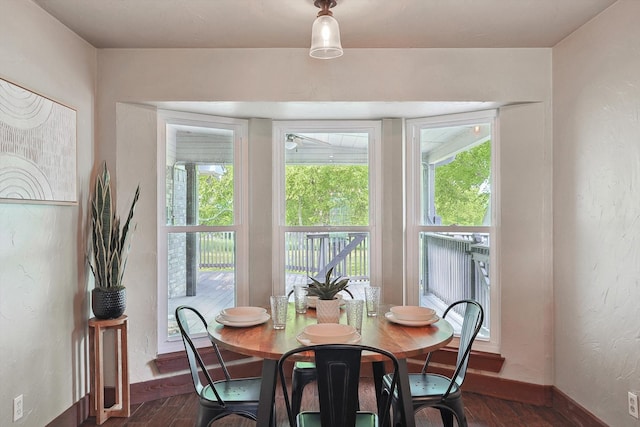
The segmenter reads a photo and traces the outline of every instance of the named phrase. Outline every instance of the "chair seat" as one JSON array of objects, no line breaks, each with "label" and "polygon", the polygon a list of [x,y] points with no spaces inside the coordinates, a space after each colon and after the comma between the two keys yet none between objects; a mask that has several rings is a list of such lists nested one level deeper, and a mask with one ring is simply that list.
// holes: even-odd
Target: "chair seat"
[{"label": "chair seat", "polygon": [[[259,401],[261,382],[261,378],[245,378],[241,379],[233,379],[229,381],[222,380],[214,382],[216,388],[222,400],[227,404],[250,403],[255,405],[255,401]],[[205,399],[213,402],[217,405],[217,400],[210,386],[208,385],[202,389],[201,397]]]},{"label": "chair seat", "polygon": [[311,369],[315,370],[316,368],[316,366],[314,362],[308,362],[300,361],[296,361],[294,365],[295,369]]},{"label": "chair seat", "polygon": [[[409,379],[411,393],[411,397],[414,402],[420,402],[420,405],[430,401],[440,401],[450,384],[450,379],[444,376],[437,374],[423,374],[416,373],[408,375]],[[454,399],[459,397],[460,393],[460,389],[455,383],[447,399]],[[388,387],[391,383],[391,379],[387,374],[383,378],[383,385]],[[397,397],[397,389],[394,397]]]},{"label": "chair seat", "polygon": [[[298,414],[297,419],[297,427],[321,427],[320,412],[309,412],[305,411]],[[355,427],[378,427],[378,417],[375,413],[365,412],[358,412],[356,416],[356,422]]]}]

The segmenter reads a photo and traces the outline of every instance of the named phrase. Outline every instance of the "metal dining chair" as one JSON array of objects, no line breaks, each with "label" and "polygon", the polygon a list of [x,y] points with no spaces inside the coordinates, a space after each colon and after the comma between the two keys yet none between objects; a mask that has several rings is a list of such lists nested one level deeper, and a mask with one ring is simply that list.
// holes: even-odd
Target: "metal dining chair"
[{"label": "metal dining chair", "polygon": [[[199,409],[196,423],[196,427],[207,427],[214,421],[231,414],[235,414],[255,421],[257,417],[258,404],[261,385],[261,378],[250,378],[232,379],[227,369],[218,347],[215,343],[211,342],[217,359],[224,376],[223,380],[213,381],[200,353],[191,338],[190,331],[206,331],[208,326],[203,316],[194,308],[187,306],[180,306],[176,308],[175,315],[182,337],[187,355],[192,378],[196,392],[199,397]],[[206,384],[202,383],[199,373],[203,374],[206,380]],[[271,425],[275,425],[272,419]]]},{"label": "metal dining chair", "polygon": [[[426,373],[433,352],[428,354],[420,374],[409,374],[409,379],[412,403],[414,412],[427,407],[434,407],[439,409],[444,426],[452,427],[454,416],[459,427],[467,427],[467,422],[463,404],[461,387],[465,377],[469,358],[472,345],[483,324],[484,316],[483,308],[476,300],[462,300],[453,303],[444,311],[443,319],[456,307],[464,304],[464,314],[455,369],[453,374],[450,378],[440,374]],[[394,417],[393,421],[394,425],[401,425],[398,395],[392,391],[391,384],[392,378],[385,375],[383,379],[383,394],[393,396]]]},{"label": "metal dining chair", "polygon": [[[317,379],[317,374],[314,362],[295,362],[294,365],[292,375],[292,409],[295,414],[300,413],[301,404],[304,388],[310,383]],[[353,299],[354,297],[352,293],[347,289],[343,290]],[[294,290],[291,290],[288,294],[289,298],[293,294]]]},{"label": "metal dining chair", "polygon": [[[305,427],[377,427],[383,421],[388,419],[391,406],[391,397],[395,394],[398,372],[398,360],[393,354],[384,350],[363,345],[345,344],[322,344],[296,348],[284,354],[278,362],[278,370],[290,426]],[[319,404],[319,411],[303,411],[295,414],[290,403],[290,398],[285,375],[284,367],[288,359],[307,352],[313,353],[316,368],[318,375],[317,379]],[[363,351],[376,353],[382,356],[384,360],[390,362],[393,367],[392,373],[388,374],[390,395],[383,396],[378,408],[378,412],[360,411],[358,405],[358,391],[360,380],[361,357]]]}]

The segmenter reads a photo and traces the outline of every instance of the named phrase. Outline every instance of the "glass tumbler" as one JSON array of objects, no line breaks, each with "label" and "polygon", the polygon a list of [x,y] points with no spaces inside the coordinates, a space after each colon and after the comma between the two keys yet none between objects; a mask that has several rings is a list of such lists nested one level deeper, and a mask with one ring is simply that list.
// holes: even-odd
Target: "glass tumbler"
[{"label": "glass tumbler", "polygon": [[347,316],[347,321],[348,325],[352,326],[356,329],[359,334],[360,332],[361,334],[364,303],[364,301],[356,299],[354,300],[349,299],[345,299],[346,312]]},{"label": "glass tumbler", "polygon": [[286,323],[288,301],[288,297],[285,295],[279,295],[270,297],[271,311],[271,315],[273,324],[273,328],[278,330],[285,329]]},{"label": "glass tumbler", "polygon": [[303,286],[295,286],[294,291],[294,300],[296,313],[303,314],[307,312],[307,308],[308,304],[307,298],[308,292],[307,287]]},{"label": "glass tumbler", "polygon": [[365,292],[366,306],[367,316],[373,317],[378,315],[378,309],[380,301],[380,287],[374,286],[365,287]]}]

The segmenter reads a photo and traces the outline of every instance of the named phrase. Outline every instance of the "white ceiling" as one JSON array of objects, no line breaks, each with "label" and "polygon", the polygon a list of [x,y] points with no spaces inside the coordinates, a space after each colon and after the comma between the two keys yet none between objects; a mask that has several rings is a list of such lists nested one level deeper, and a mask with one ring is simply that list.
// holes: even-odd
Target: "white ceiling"
[{"label": "white ceiling", "polygon": [[[311,26],[318,10],[311,0],[33,0],[39,5],[94,46],[100,48],[296,48],[309,47]],[[337,0],[337,6],[332,9],[335,18],[340,22],[343,48],[452,48],[551,47],[616,1],[614,0]]]},{"label": "white ceiling", "polygon": [[[311,25],[319,9],[309,0],[32,0],[96,48],[305,48],[309,46]],[[552,47],[617,0],[339,0],[332,12],[339,22],[343,47],[347,56],[349,48],[463,48]],[[313,103],[226,103],[169,103],[160,107],[235,117],[267,117],[275,119],[308,119],[406,117],[426,116],[491,108],[489,103],[338,103],[325,104]]]}]

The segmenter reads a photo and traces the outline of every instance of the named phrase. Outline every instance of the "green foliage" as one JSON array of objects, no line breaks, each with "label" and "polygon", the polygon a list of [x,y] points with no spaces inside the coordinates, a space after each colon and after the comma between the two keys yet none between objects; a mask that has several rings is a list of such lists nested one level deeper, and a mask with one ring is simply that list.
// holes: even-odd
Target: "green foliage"
[{"label": "green foliage", "polygon": [[332,267],[327,271],[324,282],[321,282],[316,279],[309,276],[310,281],[309,285],[308,294],[314,296],[318,296],[318,299],[323,300],[331,300],[335,298],[336,294],[343,290],[347,289],[349,281],[349,278],[336,277],[331,281],[331,276],[334,268]]},{"label": "green foliage", "polygon": [[89,265],[94,276],[97,288],[122,288],[122,281],[126,265],[130,244],[129,240],[133,232],[130,226],[136,204],[139,198],[140,190],[138,185],[124,225],[120,230],[120,219],[116,211],[111,195],[110,176],[105,161],[102,173],[96,177],[95,190],[91,198],[92,253],[94,261],[89,260]]},{"label": "green foliage", "polygon": [[454,161],[445,165],[436,168],[435,187],[435,207],[437,215],[441,217],[443,225],[481,225],[489,206],[490,196],[489,188],[491,167],[491,143],[487,141],[469,150],[457,154]]},{"label": "green foliage", "polygon": [[228,226],[234,224],[233,209],[234,184],[233,179],[233,167],[229,165],[225,165],[226,173],[219,177],[205,174],[199,174],[198,179],[199,211],[199,216],[200,224],[211,226]]},{"label": "green foliage", "polygon": [[351,225],[368,225],[369,219],[369,185],[368,166],[364,165],[288,165],[285,170],[286,190],[286,225],[293,226]]},{"label": "green foliage", "polygon": [[[369,225],[369,170],[367,165],[326,165],[287,165],[285,169],[286,225],[295,226]],[[435,192],[436,213],[442,218],[442,225],[481,225],[489,205],[489,188],[491,164],[491,143],[488,141],[469,150],[457,154],[455,160],[436,169]],[[220,177],[204,174],[199,176],[199,216],[201,225],[233,226],[233,166],[225,165],[227,173]]]}]

